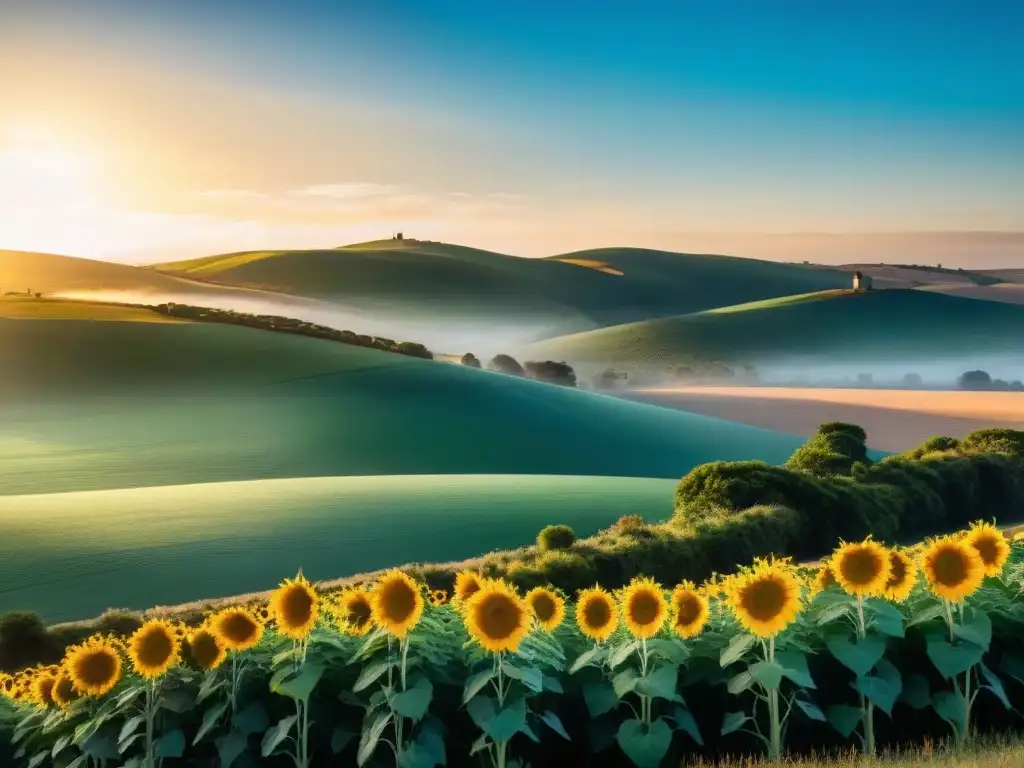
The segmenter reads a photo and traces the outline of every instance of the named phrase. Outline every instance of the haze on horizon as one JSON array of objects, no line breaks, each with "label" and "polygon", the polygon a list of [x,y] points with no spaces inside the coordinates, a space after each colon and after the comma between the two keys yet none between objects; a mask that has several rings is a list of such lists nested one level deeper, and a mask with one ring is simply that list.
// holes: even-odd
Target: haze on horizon
[{"label": "haze on horizon", "polygon": [[416,3],[411,0],[174,3],[119,0],[5,0],[0,21],[0,246],[143,263],[247,249],[320,248],[387,237],[394,231],[530,257],[619,244],[816,262],[897,261],[980,268],[1021,266],[1024,245],[1024,5],[1007,0],[960,3],[863,2],[834,8],[803,0],[770,3],[614,2]]}]

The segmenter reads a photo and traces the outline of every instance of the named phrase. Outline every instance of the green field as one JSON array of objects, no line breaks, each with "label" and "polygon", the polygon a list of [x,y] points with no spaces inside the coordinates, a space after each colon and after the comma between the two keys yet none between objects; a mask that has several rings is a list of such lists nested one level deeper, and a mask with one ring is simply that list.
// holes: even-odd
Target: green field
[{"label": "green field", "polygon": [[528,353],[534,357],[547,357],[576,363],[659,365],[696,361],[757,364],[796,359],[812,360],[818,363],[868,360],[923,361],[984,353],[1014,353],[1024,330],[1024,307],[1005,303],[987,302],[916,290],[878,290],[869,292],[835,291],[764,301],[671,318],[646,321],[559,337],[529,346]]},{"label": "green field", "polygon": [[570,524],[582,537],[630,512],[655,520],[670,517],[675,481],[629,478],[506,476],[404,476],[297,479],[166,487],[85,493],[0,497],[0,610],[32,609],[51,622],[91,617],[108,607],[142,608],[270,588],[300,567],[312,579],[327,579],[418,561],[442,562],[530,543],[543,526],[555,522]]},{"label": "green field", "polygon": [[0,394],[5,398],[0,426],[0,494],[23,494],[291,477],[402,474],[557,474],[679,478],[695,465],[717,459],[759,458],[783,462],[801,441],[793,436],[441,362],[427,361],[305,337],[226,325],[0,319]]},{"label": "green field", "polygon": [[[846,286],[851,278],[844,272],[723,256],[682,254],[633,248],[597,249],[543,259],[527,259],[444,243],[387,240],[327,250],[246,252],[157,265],[165,273],[334,301],[354,307],[410,317],[429,312],[450,316],[475,315],[501,320],[528,318],[573,330],[700,310],[780,296]],[[603,263],[611,269],[605,271],[565,260]]]}]

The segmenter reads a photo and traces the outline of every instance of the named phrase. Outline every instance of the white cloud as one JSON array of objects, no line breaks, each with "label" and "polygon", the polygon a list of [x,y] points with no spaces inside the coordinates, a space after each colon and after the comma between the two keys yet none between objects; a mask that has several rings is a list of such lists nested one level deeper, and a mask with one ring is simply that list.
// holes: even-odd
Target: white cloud
[{"label": "white cloud", "polygon": [[237,189],[216,189],[212,190],[208,190],[197,193],[197,197],[210,199],[227,200],[237,200],[241,201],[250,200],[262,200],[269,197],[266,193],[253,190]]},{"label": "white cloud", "polygon": [[318,197],[348,200],[396,195],[405,192],[404,188],[399,186],[369,182],[346,182],[315,185],[299,189],[291,190],[288,194],[295,197]]}]

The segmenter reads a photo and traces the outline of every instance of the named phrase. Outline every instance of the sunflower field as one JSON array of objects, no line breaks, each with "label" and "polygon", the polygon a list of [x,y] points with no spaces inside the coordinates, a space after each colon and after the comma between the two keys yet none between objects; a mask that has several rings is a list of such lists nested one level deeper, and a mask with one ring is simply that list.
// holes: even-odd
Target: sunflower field
[{"label": "sunflower field", "polygon": [[887,745],[945,737],[963,746],[981,732],[1020,727],[1018,709],[1024,702],[1024,542],[1011,542],[991,524],[977,523],[968,530],[900,550],[869,539],[840,545],[815,568],[771,557],[700,585],[685,582],[668,587],[640,576],[615,593],[596,585],[570,597],[543,586],[522,595],[506,582],[461,572],[451,594],[430,590],[397,569],[362,587],[323,595],[301,575],[284,581],[266,603],[219,610],[197,627],[151,619],[129,637],[95,636],[68,650],[62,663],[0,677],[0,765],[69,768],[188,766],[398,766],[406,768],[596,764],[650,767],[730,754],[760,752],[773,761],[811,749],[857,749],[867,756]]}]

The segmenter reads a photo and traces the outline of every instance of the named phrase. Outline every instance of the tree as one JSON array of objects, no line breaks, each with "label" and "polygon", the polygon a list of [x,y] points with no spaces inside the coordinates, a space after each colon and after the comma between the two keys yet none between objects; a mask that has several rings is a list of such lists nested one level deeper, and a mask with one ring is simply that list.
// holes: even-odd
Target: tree
[{"label": "tree", "polygon": [[543,551],[569,549],[572,547],[576,540],[575,534],[569,525],[550,525],[546,527],[538,534],[537,541],[538,547]]},{"label": "tree", "polygon": [[921,387],[923,383],[922,377],[916,373],[907,373],[903,378],[903,385],[908,388],[916,389]]},{"label": "tree", "polygon": [[986,390],[991,388],[992,384],[991,376],[987,372],[980,370],[966,371],[958,377],[957,383],[959,388],[965,390]]},{"label": "tree", "polygon": [[409,356],[432,360],[434,355],[422,344],[413,342],[401,342],[393,347],[396,352]]},{"label": "tree", "polygon": [[497,354],[488,364],[488,370],[518,376],[524,376],[525,372],[522,366],[515,359],[508,355],[502,354]]},{"label": "tree", "polygon": [[460,361],[462,365],[469,367],[480,369],[481,368],[481,364],[478,358],[472,353],[467,353],[462,356]]},{"label": "tree", "polygon": [[526,372],[529,378],[539,381],[573,388],[577,387],[577,379],[574,371],[571,366],[564,362],[546,361],[527,361],[525,365]]}]

